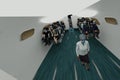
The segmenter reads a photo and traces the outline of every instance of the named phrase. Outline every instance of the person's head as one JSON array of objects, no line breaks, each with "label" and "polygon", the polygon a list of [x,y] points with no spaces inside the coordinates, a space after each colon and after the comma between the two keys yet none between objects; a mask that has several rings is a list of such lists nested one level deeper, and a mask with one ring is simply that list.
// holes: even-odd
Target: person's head
[{"label": "person's head", "polygon": [[96,22],[97,21],[93,20],[93,24],[96,24]]},{"label": "person's head", "polygon": [[67,16],[69,17],[67,18],[71,19],[72,14],[71,14]]},{"label": "person's head", "polygon": [[82,43],[84,43],[86,38],[84,34],[80,34],[80,39]]},{"label": "person's head", "polygon": [[65,23],[62,21],[60,21],[60,23]]},{"label": "person's head", "polygon": [[77,20],[80,21],[79,17]]},{"label": "person's head", "polygon": [[84,21],[83,23],[85,26],[86,22],[86,21]]}]

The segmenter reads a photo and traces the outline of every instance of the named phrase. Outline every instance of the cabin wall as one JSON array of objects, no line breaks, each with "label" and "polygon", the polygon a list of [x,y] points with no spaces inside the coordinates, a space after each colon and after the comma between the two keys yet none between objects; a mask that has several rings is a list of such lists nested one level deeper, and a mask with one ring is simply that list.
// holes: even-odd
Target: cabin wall
[{"label": "cabin wall", "polygon": [[[32,80],[35,74],[50,48],[50,46],[44,46],[41,41],[41,32],[45,24],[39,22],[40,17],[0,17],[0,69],[6,72],[14,77],[19,80]],[[28,39],[21,41],[20,37],[21,33],[27,30],[31,29],[34,28],[35,30],[35,32],[32,37],[28,38]]]}]

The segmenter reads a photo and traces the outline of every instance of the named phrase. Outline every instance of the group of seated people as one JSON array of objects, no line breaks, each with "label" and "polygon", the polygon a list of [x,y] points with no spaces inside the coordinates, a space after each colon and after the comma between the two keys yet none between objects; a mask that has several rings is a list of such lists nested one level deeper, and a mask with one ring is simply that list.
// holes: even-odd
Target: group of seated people
[{"label": "group of seated people", "polygon": [[65,32],[65,25],[63,21],[58,21],[56,22],[55,22],[51,24],[46,25],[43,29],[42,34],[42,40],[44,44],[45,42],[45,45],[49,45],[53,42],[56,44],[61,42]]},{"label": "group of seated people", "polygon": [[[42,31],[42,42],[46,44],[44,45],[49,45],[53,42],[56,43],[56,44],[61,42],[65,32],[65,27],[66,29],[64,22],[62,21],[57,21],[51,24],[49,24],[44,27]],[[77,21],[77,25],[81,33],[85,34],[86,35],[86,39],[89,39],[90,35],[91,36],[98,38],[99,38],[99,35],[100,31],[96,23],[96,21],[90,18],[81,17],[83,18],[78,18]]]},{"label": "group of seated people", "polygon": [[77,25],[79,29],[81,32],[81,33],[85,34],[87,39],[89,39],[90,35],[92,35],[94,37],[99,38],[99,34],[100,32],[95,20],[89,18],[81,17],[83,18],[78,18],[77,21]]}]

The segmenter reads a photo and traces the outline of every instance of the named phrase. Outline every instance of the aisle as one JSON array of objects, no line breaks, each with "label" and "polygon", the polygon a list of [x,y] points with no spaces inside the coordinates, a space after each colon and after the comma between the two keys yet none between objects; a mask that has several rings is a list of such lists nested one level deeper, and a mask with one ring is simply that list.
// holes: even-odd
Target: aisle
[{"label": "aisle", "polygon": [[119,66],[120,64],[120,60],[119,60],[109,51],[100,43],[96,40],[97,39],[91,38],[89,41],[91,50],[89,55],[90,57],[90,71],[86,71],[85,69],[78,60],[76,56],[75,50],[76,44],[76,43],[79,39],[79,34],[80,34],[78,30],[73,30],[75,31],[70,33],[67,31],[66,33],[61,44],[53,45],[42,63],[35,76],[33,80],[120,80],[120,67],[119,67],[114,63],[116,62]]}]

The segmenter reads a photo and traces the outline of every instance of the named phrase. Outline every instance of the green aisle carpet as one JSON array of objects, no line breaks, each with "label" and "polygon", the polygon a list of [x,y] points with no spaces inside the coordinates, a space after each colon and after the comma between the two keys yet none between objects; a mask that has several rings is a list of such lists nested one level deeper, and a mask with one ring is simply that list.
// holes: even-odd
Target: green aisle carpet
[{"label": "green aisle carpet", "polygon": [[[62,43],[55,45],[52,46],[44,60],[40,66],[40,67],[36,73],[36,74],[33,80],[120,80],[120,67],[117,66],[118,65],[120,66],[120,60],[118,59],[108,50],[98,41],[96,39],[92,38],[89,39],[90,47],[90,55],[89,53],[90,61],[90,71],[86,71],[83,65],[81,65],[80,61],[78,61],[77,57],[75,52],[76,42],[79,41],[79,34],[80,34],[79,30],[74,30],[74,32],[72,32],[66,31],[66,32],[63,39]],[[98,74],[97,70],[98,69],[99,73],[100,71],[100,75]],[[97,67],[97,68],[96,70],[95,64]],[[116,61],[117,65],[115,63]],[[101,74],[102,77],[100,77]]]}]

